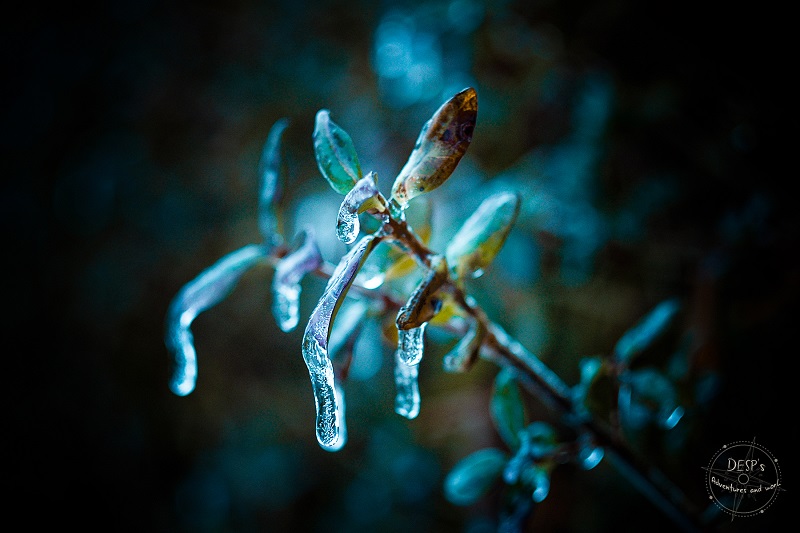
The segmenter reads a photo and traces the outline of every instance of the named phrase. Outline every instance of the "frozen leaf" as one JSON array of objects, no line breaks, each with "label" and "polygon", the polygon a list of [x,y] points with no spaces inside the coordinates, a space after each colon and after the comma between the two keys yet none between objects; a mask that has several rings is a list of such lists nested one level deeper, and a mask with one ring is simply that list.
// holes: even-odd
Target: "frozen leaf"
[{"label": "frozen leaf", "polygon": [[356,239],[360,230],[360,225],[358,216],[360,208],[365,202],[379,194],[376,184],[376,175],[371,171],[367,176],[359,180],[347,194],[342,202],[338,213],[336,230],[338,239],[345,244],[352,244]]},{"label": "frozen leaf", "polygon": [[260,189],[258,211],[258,221],[260,233],[265,242],[270,243],[280,242],[274,206],[280,196],[280,143],[281,137],[288,124],[288,120],[284,118],[276,121],[270,131],[263,148],[257,170],[260,182]]},{"label": "frozen leaf", "polygon": [[664,334],[668,331],[678,313],[680,306],[677,300],[671,299],[660,303],[643,318],[632,328],[627,331],[619,340],[615,346],[613,353],[616,360],[629,365],[634,359],[646,350]]},{"label": "frozen leaf", "polygon": [[500,450],[493,448],[485,448],[477,451],[465,457],[456,464],[446,477],[444,484],[444,492],[447,499],[455,505],[469,505],[475,502],[487,493],[500,477],[507,460],[506,455]]},{"label": "frozen leaf", "polygon": [[503,245],[519,213],[520,199],[516,193],[502,192],[486,198],[472,215],[468,218],[449,243],[445,255],[450,269],[456,279],[462,279],[467,276],[478,277],[493,260]]},{"label": "frozen leaf", "polygon": [[460,161],[471,142],[477,115],[477,94],[473,88],[467,88],[458,93],[442,105],[424,125],[419,135],[414,148],[407,162],[396,178],[392,188],[392,198],[400,207],[405,208],[409,201],[415,197],[435,189],[448,179]]},{"label": "frozen leaf", "polygon": [[344,421],[339,419],[339,414],[333,368],[328,353],[328,342],[333,321],[337,312],[359,269],[373,248],[381,240],[372,235],[363,238],[341,259],[328,283],[324,292],[312,313],[304,333],[302,349],[304,360],[310,373],[317,414],[316,431],[319,444],[327,450],[343,446],[341,427]]},{"label": "frozen leaf", "polygon": [[273,303],[272,308],[273,314],[282,331],[287,332],[294,330],[299,321],[299,308],[301,288],[300,282],[306,274],[315,270],[322,264],[323,260],[314,235],[313,229],[309,226],[302,231],[302,243],[297,249],[280,260],[276,266],[272,284]]},{"label": "frozen leaf", "polygon": [[318,112],[315,119],[315,126],[313,137],[315,155],[319,170],[336,192],[345,195],[351,190],[356,182],[361,179],[362,173],[356,152],[351,138],[345,131],[332,121],[328,110],[323,109]]},{"label": "frozen leaf", "polygon": [[413,292],[406,303],[398,312],[396,323],[399,330],[411,329],[429,321],[440,311],[442,304],[442,299],[437,297],[436,293],[447,280],[447,263],[440,255],[431,260],[431,266],[426,275]]},{"label": "frozen leaf", "polygon": [[194,389],[197,376],[197,363],[191,325],[198,314],[222,301],[228,295],[245,272],[265,258],[266,252],[265,248],[259,245],[252,244],[235,251],[223,257],[183,287],[173,299],[168,310],[165,341],[167,347],[174,356],[175,366],[174,373],[170,383],[171,390],[176,394],[182,396],[189,394]]},{"label": "frozen leaf", "polygon": [[520,444],[519,432],[525,427],[526,421],[525,407],[513,371],[507,368],[502,368],[495,378],[490,405],[490,413],[500,436],[511,449],[517,449]]}]

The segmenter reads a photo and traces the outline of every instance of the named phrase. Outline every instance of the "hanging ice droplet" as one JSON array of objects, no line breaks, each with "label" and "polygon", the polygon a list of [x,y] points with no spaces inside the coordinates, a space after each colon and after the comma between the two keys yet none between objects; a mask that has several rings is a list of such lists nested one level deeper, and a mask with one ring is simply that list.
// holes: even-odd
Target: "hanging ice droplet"
[{"label": "hanging ice droplet", "polygon": [[340,449],[345,443],[344,433],[342,429],[343,424],[340,417],[343,413],[343,409],[338,408],[339,401],[332,364],[325,349],[317,341],[313,335],[305,334],[303,341],[302,350],[304,359],[310,374],[316,409],[316,434],[319,444],[327,450],[332,451]]},{"label": "hanging ice droplet", "polygon": [[354,242],[360,230],[360,223],[356,212],[347,210],[340,210],[337,222],[336,230],[338,239],[345,244],[350,244]]},{"label": "hanging ice droplet", "polygon": [[396,387],[395,406],[395,412],[408,419],[412,419],[416,418],[420,410],[420,396],[418,382],[418,364],[409,364],[402,359],[398,348],[395,353],[395,383]]},{"label": "hanging ice droplet", "polygon": [[280,328],[284,332],[290,332],[299,324],[299,303],[301,288],[299,284],[277,284],[273,286],[273,301],[272,310]]},{"label": "hanging ice droplet", "polygon": [[342,243],[351,244],[356,240],[360,230],[360,223],[358,217],[358,210],[364,202],[378,194],[379,192],[375,184],[376,176],[374,172],[370,172],[367,176],[359,180],[347,194],[342,202],[338,213],[336,230],[337,236]]},{"label": "hanging ice droplet", "polygon": [[398,330],[398,344],[397,353],[398,359],[408,365],[418,365],[423,356],[424,346],[424,333],[427,323],[424,323],[418,327],[405,330]]}]

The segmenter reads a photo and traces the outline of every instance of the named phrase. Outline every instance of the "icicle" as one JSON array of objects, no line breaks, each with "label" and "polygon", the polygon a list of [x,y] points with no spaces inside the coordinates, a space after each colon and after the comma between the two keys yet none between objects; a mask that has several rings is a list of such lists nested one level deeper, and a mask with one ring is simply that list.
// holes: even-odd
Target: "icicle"
[{"label": "icicle", "polygon": [[334,317],[357,273],[359,268],[380,239],[373,235],[366,236],[342,258],[328,282],[325,291],[312,312],[305,330],[302,345],[302,354],[310,374],[317,413],[316,422],[316,434],[320,445],[326,450],[333,451],[340,449],[345,443],[344,408],[342,404],[341,391],[336,385],[333,366],[328,353],[330,331]]},{"label": "icicle", "polygon": [[395,412],[408,419],[412,419],[416,418],[420,410],[420,396],[418,384],[418,363],[409,365],[401,356],[401,348],[395,351],[395,381],[396,387],[395,408]]},{"label": "icicle", "polygon": [[336,230],[338,239],[345,244],[350,244],[354,242],[358,235],[360,230],[360,223],[358,217],[358,211],[362,204],[379,193],[375,183],[376,177],[375,172],[370,172],[369,174],[357,182],[347,194],[343,200],[338,213]]},{"label": "icicle", "polygon": [[170,388],[175,395],[184,396],[194,391],[198,371],[196,353],[190,328],[194,319],[202,312],[222,301],[232,290],[243,274],[265,257],[265,249],[259,245],[252,244],[230,253],[202,272],[193,280],[186,284],[174,298],[169,307],[166,322],[165,344],[173,355],[175,364],[173,376],[170,381]]},{"label": "icicle", "polygon": [[314,270],[320,266],[323,260],[311,228],[307,227],[302,231],[303,241],[299,248],[285,257],[277,264],[273,278],[272,287],[273,300],[272,309],[273,314],[281,330],[285,332],[292,331],[299,322],[299,304],[301,289],[300,283],[305,274]]},{"label": "icicle", "polygon": [[424,333],[427,323],[423,323],[419,327],[403,330],[398,330],[398,342],[397,355],[398,359],[408,365],[414,365],[419,364],[423,356],[424,344]]},{"label": "icicle", "polygon": [[317,342],[313,335],[306,335],[303,341],[302,353],[310,374],[316,409],[316,434],[319,444],[324,448],[331,451],[340,449],[344,444],[343,439],[344,435],[342,418],[343,408],[339,406],[339,401],[336,383],[335,385],[333,367],[326,350]]}]

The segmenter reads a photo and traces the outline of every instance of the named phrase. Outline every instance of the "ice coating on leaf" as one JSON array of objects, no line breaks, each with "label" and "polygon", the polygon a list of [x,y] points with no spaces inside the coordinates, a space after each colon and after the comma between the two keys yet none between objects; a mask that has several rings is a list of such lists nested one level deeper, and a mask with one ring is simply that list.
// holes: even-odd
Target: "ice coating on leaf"
[{"label": "ice coating on leaf", "polygon": [[443,257],[435,256],[431,261],[431,267],[424,278],[415,289],[405,305],[398,311],[396,323],[399,330],[405,330],[417,327],[431,320],[442,308],[442,299],[435,296],[436,292],[447,279],[447,264]]},{"label": "ice coating on leaf", "polygon": [[471,142],[477,116],[477,95],[474,88],[466,88],[455,95],[441,106],[424,125],[419,135],[414,148],[403,168],[398,175],[392,187],[392,198],[402,210],[411,199],[438,187],[448,179],[460,161]]},{"label": "ice coating on leaf", "polygon": [[183,287],[173,299],[167,312],[165,342],[168,349],[173,354],[175,366],[173,375],[170,381],[170,388],[176,395],[184,396],[194,391],[197,375],[197,361],[193,338],[190,328],[193,321],[199,313],[217,304],[229,295],[231,291],[244,273],[265,257],[266,251],[261,245],[251,244],[224,256]]},{"label": "ice coating on leaf", "polygon": [[273,297],[272,312],[282,331],[287,332],[292,331],[297,325],[299,321],[299,306],[301,290],[300,282],[306,274],[315,270],[322,264],[323,260],[312,229],[308,227],[301,233],[303,241],[297,249],[280,260],[276,266],[272,282],[272,293]]},{"label": "ice coating on leaf", "polygon": [[422,360],[424,349],[424,333],[427,323],[420,324],[420,326],[406,330],[398,330],[398,345],[397,352],[398,358],[408,365],[416,365]]},{"label": "ice coating on leaf", "polygon": [[450,270],[456,278],[463,278],[467,276],[478,277],[493,260],[503,245],[517,217],[520,207],[520,198],[518,194],[510,192],[499,192],[485,199],[471,216],[467,219],[448,244],[445,254]]},{"label": "ice coating on leaf", "polygon": [[486,334],[486,330],[480,321],[474,321],[466,334],[444,357],[443,362],[443,366],[446,372],[465,372],[471,367],[478,358],[482,344]]},{"label": "ice coating on leaf", "polygon": [[395,412],[408,419],[415,419],[419,413],[421,400],[418,383],[418,374],[419,364],[408,364],[398,348],[395,353],[395,367],[394,371],[396,388],[395,405]]},{"label": "ice coating on leaf", "polygon": [[315,120],[315,128],[313,134],[313,139],[315,151],[315,155],[319,170],[336,192],[345,195],[351,190],[353,186],[362,176],[360,165],[352,140],[347,133],[330,119],[330,114],[328,110],[324,109],[317,112]]},{"label": "ice coating on leaf", "polygon": [[347,194],[342,202],[338,213],[336,230],[338,239],[345,244],[352,244],[358,236],[360,229],[358,214],[359,209],[364,202],[370,198],[376,196],[379,192],[376,186],[374,173],[370,172],[367,176],[359,180]]},{"label": "ice coating on leaf", "polygon": [[328,344],[332,323],[343,299],[365,259],[380,239],[373,235],[368,235],[360,240],[340,261],[328,282],[325,291],[312,312],[304,333],[302,348],[303,357],[310,373],[317,412],[317,438],[321,446],[330,450],[343,446],[341,429],[345,422],[339,418],[343,415],[343,410],[339,408],[332,363],[328,354]]},{"label": "ice coating on leaf", "polygon": [[260,181],[260,188],[258,210],[258,222],[260,232],[265,242],[275,243],[280,241],[274,209],[274,204],[278,200],[280,185],[279,179],[280,171],[280,143],[281,137],[288,124],[288,120],[284,118],[275,122],[271,129],[263,147],[257,171]]}]

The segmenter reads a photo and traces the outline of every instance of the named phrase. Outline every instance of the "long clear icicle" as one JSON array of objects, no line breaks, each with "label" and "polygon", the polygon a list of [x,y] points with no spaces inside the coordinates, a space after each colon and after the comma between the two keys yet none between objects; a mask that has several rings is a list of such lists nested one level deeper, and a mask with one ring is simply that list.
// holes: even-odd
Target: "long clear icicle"
[{"label": "long clear icicle", "polygon": [[398,346],[395,352],[395,382],[396,386],[395,411],[399,414],[409,419],[413,419],[419,414],[421,402],[418,383],[418,368],[423,356],[424,348],[424,333],[427,323],[423,323],[421,326],[406,330],[398,330]]},{"label": "long clear icicle", "polygon": [[418,382],[418,374],[419,364],[409,365],[402,359],[399,348],[395,353],[395,383],[396,387],[395,406],[395,412],[409,419],[415,419],[419,413],[421,404]]},{"label": "long clear icicle", "polygon": [[299,308],[301,289],[300,283],[306,273],[313,271],[321,265],[323,260],[312,229],[309,227],[303,230],[303,241],[299,248],[282,259],[276,266],[272,284],[273,301],[272,308],[273,315],[282,331],[287,332],[294,330],[299,322]]},{"label": "long clear icicle", "polygon": [[196,278],[185,285],[173,299],[167,312],[165,343],[174,358],[174,371],[169,386],[173,393],[180,396],[185,396],[194,390],[197,377],[197,360],[192,333],[190,328],[193,321],[201,312],[217,304],[227,296],[245,272],[264,257],[266,252],[263,246],[252,244],[230,253],[199,274]]},{"label": "long clear icicle", "polygon": [[346,428],[344,418],[344,400],[341,389],[336,384],[333,366],[328,351],[331,323],[341,301],[352,283],[362,263],[379,239],[372,235],[364,238],[343,257],[328,282],[324,293],[312,313],[304,333],[302,348],[303,357],[310,374],[316,409],[316,435],[319,443],[325,450],[334,451],[340,449],[346,442]]},{"label": "long clear icicle", "polygon": [[370,172],[367,176],[359,180],[347,194],[342,202],[338,213],[336,231],[338,239],[345,244],[352,244],[358,236],[360,229],[360,224],[358,216],[358,210],[365,201],[377,195],[379,192],[376,186],[376,176],[374,172]]},{"label": "long clear icicle", "polygon": [[335,383],[333,366],[327,352],[316,340],[313,336],[307,335],[304,339],[302,348],[304,359],[309,371],[315,401],[316,413],[316,433],[318,441],[323,448],[330,451],[340,450],[346,442],[346,434],[344,414],[344,399],[339,386]]}]

